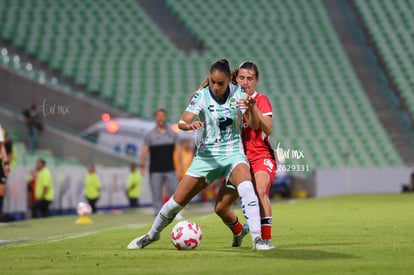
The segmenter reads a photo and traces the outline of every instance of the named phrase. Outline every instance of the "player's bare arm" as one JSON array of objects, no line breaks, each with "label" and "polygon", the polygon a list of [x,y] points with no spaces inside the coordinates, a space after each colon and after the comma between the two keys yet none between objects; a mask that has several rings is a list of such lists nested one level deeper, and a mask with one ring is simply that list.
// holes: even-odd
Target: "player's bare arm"
[{"label": "player's bare arm", "polygon": [[186,111],[185,111],[182,116],[178,124],[179,129],[184,130],[184,131],[195,130],[203,127],[204,126],[204,122],[200,121],[192,121],[195,119],[196,115],[193,113]]},{"label": "player's bare arm", "polygon": [[258,106],[254,105],[251,110],[251,113],[253,117],[258,120],[260,129],[267,135],[270,136],[272,133],[273,125],[272,120],[272,116],[264,116],[261,112],[257,107]]}]

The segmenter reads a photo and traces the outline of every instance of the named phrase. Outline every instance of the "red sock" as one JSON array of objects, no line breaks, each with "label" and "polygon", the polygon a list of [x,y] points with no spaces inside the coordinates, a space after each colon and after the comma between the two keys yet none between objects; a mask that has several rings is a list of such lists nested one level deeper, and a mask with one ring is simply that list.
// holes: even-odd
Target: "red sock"
[{"label": "red sock", "polygon": [[270,217],[265,217],[261,219],[261,231],[262,239],[265,240],[271,240],[272,236],[271,237],[272,225],[272,218]]},{"label": "red sock", "polygon": [[237,218],[235,222],[231,224],[227,224],[227,225],[233,233],[234,235],[238,235],[242,232],[243,228],[242,224],[238,221],[238,220]]}]

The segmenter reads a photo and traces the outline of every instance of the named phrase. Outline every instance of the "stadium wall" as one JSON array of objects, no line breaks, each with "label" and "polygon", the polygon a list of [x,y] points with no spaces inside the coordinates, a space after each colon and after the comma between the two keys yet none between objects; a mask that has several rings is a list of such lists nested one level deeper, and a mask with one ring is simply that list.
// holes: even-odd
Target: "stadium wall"
[{"label": "stadium wall", "polygon": [[[51,167],[50,170],[53,178],[55,193],[55,198],[50,207],[52,213],[57,214],[71,214],[75,213],[76,205],[81,201],[86,202],[83,192],[84,182],[84,178],[87,172],[85,167]],[[101,182],[101,194],[97,204],[98,209],[116,209],[128,207],[128,200],[125,193],[129,171],[127,167],[96,167],[96,171],[100,178]],[[4,211],[19,220],[26,218],[29,212],[28,199],[27,182],[30,178],[30,168],[15,168],[9,176],[7,187],[7,193],[4,204]],[[142,194],[140,198],[140,206],[151,206],[151,197],[147,177],[144,177],[142,183]]]},{"label": "stadium wall", "polygon": [[414,168],[406,167],[402,167],[398,168],[360,168],[322,169],[317,170],[315,174],[315,197],[321,197],[346,194],[369,193],[397,193],[401,192],[403,182],[404,183],[408,183],[411,174]]},{"label": "stadium wall", "polygon": [[32,102],[36,102],[45,120],[51,121],[57,124],[80,132],[101,119],[102,113],[106,112],[115,117],[127,117],[129,114],[118,109],[113,108],[106,104],[87,96],[81,92],[73,93],[65,92],[57,87],[48,86],[35,81],[23,75],[12,71],[0,65],[0,85],[1,89],[0,96],[0,101],[21,110],[29,107]]},{"label": "stadium wall", "polygon": [[[315,178],[316,186],[315,197],[322,197],[349,194],[372,193],[400,193],[402,184],[408,182],[412,169],[408,167],[402,167],[400,168],[388,168],[380,169],[376,168],[366,169],[321,169],[315,172]],[[53,179],[55,191],[55,198],[51,206],[51,212],[55,214],[74,214],[77,204],[82,201],[86,201],[83,194],[84,178],[86,174],[86,168],[80,167],[50,167]],[[101,167],[97,166],[96,170],[101,180],[101,195],[97,205],[98,209],[120,209],[128,207],[128,201],[125,194],[127,179],[129,172],[127,167]],[[5,213],[11,214],[17,219],[23,219],[27,217],[29,212],[28,207],[28,197],[27,184],[30,174],[30,168],[24,167],[13,169],[9,177],[7,188],[7,195],[5,199]],[[141,207],[148,207],[152,206],[151,194],[147,175],[142,181],[142,193],[139,201]],[[197,196],[193,201],[197,201],[201,198]]]},{"label": "stadium wall", "polygon": [[[83,191],[84,185],[84,179],[87,173],[86,168],[80,167],[49,167],[54,183],[55,198],[50,207],[52,215],[75,214],[77,204],[80,202],[86,202]],[[129,203],[126,193],[127,179],[130,173],[128,167],[102,167],[96,166],[96,173],[100,176],[101,184],[101,188],[100,197],[97,203],[98,210],[106,210],[123,209],[129,207]],[[30,179],[30,174],[31,168],[24,167],[20,167],[12,170],[8,178],[7,189],[7,193],[4,204],[4,212],[12,216],[17,220],[21,220],[30,217],[27,186]],[[152,207],[152,200],[148,176],[142,177],[141,190],[141,195],[139,199],[140,207]],[[193,202],[200,201],[201,197],[199,195],[193,198]]]},{"label": "stadium wall", "polygon": [[[132,162],[137,162],[137,159],[116,153],[109,148],[102,145],[95,144],[56,128],[46,124],[43,131],[39,136],[38,143],[40,148],[50,150],[55,157],[66,158],[74,158],[78,161],[85,164],[91,163],[110,166],[114,166],[127,165]],[[20,115],[0,107],[0,121],[4,127],[8,130],[23,133],[27,132],[23,117]]]}]

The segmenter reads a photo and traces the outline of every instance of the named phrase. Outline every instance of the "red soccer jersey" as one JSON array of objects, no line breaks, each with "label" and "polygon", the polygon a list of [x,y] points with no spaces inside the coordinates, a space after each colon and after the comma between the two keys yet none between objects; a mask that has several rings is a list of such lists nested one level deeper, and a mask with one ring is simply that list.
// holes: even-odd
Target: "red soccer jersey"
[{"label": "red soccer jersey", "polygon": [[[244,149],[249,162],[253,161],[260,158],[268,158],[275,159],[273,150],[267,136],[261,129],[255,130],[247,126],[245,119],[244,118],[243,125],[243,129],[242,134]],[[264,116],[272,116],[272,107],[269,100],[265,95],[255,92],[252,97],[256,100],[256,104],[258,108]]]}]

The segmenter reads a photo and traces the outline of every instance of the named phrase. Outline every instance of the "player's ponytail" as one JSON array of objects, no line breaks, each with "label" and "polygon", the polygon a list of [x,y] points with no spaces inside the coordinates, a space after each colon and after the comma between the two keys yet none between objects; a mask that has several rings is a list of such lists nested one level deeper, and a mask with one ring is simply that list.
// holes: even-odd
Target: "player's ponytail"
[{"label": "player's ponytail", "polygon": [[231,83],[235,85],[238,85],[237,81],[238,69],[238,68],[234,70],[233,69],[231,76]]},{"label": "player's ponytail", "polygon": [[202,80],[202,81],[199,85],[197,89],[191,94],[189,102],[191,102],[192,99],[198,91],[208,86],[209,85],[208,76],[206,78]]}]

